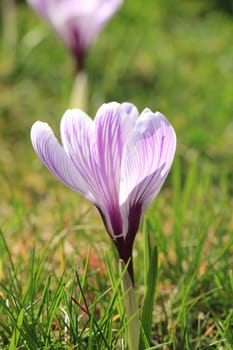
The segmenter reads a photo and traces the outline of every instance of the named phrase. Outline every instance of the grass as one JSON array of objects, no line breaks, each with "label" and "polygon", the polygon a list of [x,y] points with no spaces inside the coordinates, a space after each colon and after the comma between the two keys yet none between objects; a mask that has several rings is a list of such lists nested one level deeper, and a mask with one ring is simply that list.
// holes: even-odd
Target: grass
[{"label": "grass", "polygon": [[[158,281],[153,318],[152,338],[146,349],[192,350],[197,349],[233,349],[233,343],[233,277],[232,150],[233,72],[232,16],[208,1],[182,1],[176,6],[167,1],[150,1],[147,7],[137,0],[127,1],[119,12],[107,26],[89,52],[87,67],[90,83],[90,112],[92,116],[103,101],[133,101],[141,111],[146,106],[164,113],[174,125],[178,138],[178,149],[172,172],[158,197],[146,214],[151,241],[157,245],[159,254]],[[17,39],[14,47],[8,47],[1,36],[0,71],[0,184],[0,316],[0,349],[127,349],[127,321],[122,310],[122,296],[119,286],[121,281],[114,252],[99,217],[91,205],[54,179],[40,163],[32,149],[29,138],[30,127],[36,119],[47,121],[58,134],[60,118],[67,108],[72,81],[72,60],[60,42],[45,23],[21,2],[17,6]],[[143,304],[143,226],[135,242],[135,281],[139,306]]]}]

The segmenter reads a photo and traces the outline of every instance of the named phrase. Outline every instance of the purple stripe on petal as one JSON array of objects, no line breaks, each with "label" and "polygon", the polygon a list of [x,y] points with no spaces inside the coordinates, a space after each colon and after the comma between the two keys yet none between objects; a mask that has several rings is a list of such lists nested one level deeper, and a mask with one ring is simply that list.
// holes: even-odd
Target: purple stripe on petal
[{"label": "purple stripe on petal", "polygon": [[137,119],[138,119],[139,115],[138,109],[133,104],[128,102],[124,102],[123,104],[122,102],[122,106],[125,110],[128,115],[132,120],[135,124]]},{"label": "purple stripe on petal", "polygon": [[34,123],[31,130],[31,139],[34,149],[41,160],[51,173],[66,185],[75,191],[79,193],[85,197],[91,200],[92,198],[89,193],[85,182],[81,177],[66,154],[64,150],[58,142],[48,124],[39,121]]}]

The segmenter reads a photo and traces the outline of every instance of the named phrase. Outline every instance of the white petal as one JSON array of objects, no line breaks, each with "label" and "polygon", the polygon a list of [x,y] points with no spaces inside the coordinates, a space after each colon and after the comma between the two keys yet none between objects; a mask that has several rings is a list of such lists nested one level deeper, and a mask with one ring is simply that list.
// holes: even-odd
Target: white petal
[{"label": "white petal", "polygon": [[48,124],[38,121],[33,124],[31,131],[31,140],[35,151],[40,159],[44,164],[48,168],[52,174],[69,187],[82,195],[87,198],[91,199],[85,182],[81,177],[62,147],[58,142]]},{"label": "white petal", "polygon": [[160,112],[152,113],[149,109],[145,109],[136,123],[133,133],[125,146],[122,161],[121,177],[120,196],[120,202],[122,214],[124,221],[124,228],[125,232],[128,230],[127,221],[130,214],[130,208],[137,206],[142,207],[142,213],[155,197],[161,188],[170,169],[174,157],[176,146],[176,136],[173,128],[166,118]]}]

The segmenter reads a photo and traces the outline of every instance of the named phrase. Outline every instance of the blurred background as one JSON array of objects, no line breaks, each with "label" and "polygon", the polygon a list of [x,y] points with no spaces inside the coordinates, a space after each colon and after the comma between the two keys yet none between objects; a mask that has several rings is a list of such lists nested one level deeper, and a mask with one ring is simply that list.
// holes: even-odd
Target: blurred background
[{"label": "blurred background", "polygon": [[[177,157],[181,163],[181,171],[184,178],[189,165],[196,160],[199,168],[210,172],[217,183],[222,171],[232,180],[233,158],[233,10],[232,0],[195,0],[174,2],[166,0],[147,0],[146,4],[139,0],[130,1],[126,0],[121,8],[107,24],[88,53],[86,68],[89,78],[89,98],[88,113],[94,117],[96,110],[102,103],[114,100],[121,102],[128,101],[135,103],[140,111],[146,107],[160,111],[166,115],[176,130],[178,141]],[[77,195],[72,193],[59,183],[43,168],[32,149],[29,137],[31,125],[37,120],[48,121],[59,138],[59,125],[61,116],[69,106],[69,99],[74,75],[72,57],[48,24],[23,1],[1,0],[0,13],[0,190],[0,223],[11,238],[17,232],[32,233],[32,227],[40,227],[42,220],[47,227],[77,220]],[[59,211],[54,212],[55,203],[60,203]]]},{"label": "blurred background", "polygon": [[[85,68],[89,79],[89,100],[87,113],[94,118],[97,109],[102,103],[114,100],[121,102],[129,101],[135,104],[141,112],[146,106],[154,111],[158,110],[167,116],[177,132],[177,152],[171,172],[161,192],[146,214],[152,229],[151,239],[158,245],[160,270],[158,296],[155,313],[155,327],[156,341],[177,340],[178,348],[187,348],[179,342],[189,334],[193,342],[187,349],[206,349],[211,344],[219,343],[218,349],[232,349],[232,320],[233,192],[233,0],[182,0],[178,1],[160,0],[125,0],[121,8],[106,25],[88,52]],[[99,217],[92,205],[67,188],[51,175],[40,162],[31,146],[30,131],[32,125],[37,119],[48,122],[59,139],[60,119],[69,105],[74,76],[74,65],[70,53],[48,24],[22,0],[0,0],[0,228],[7,242],[9,254],[0,234],[0,281],[4,299],[5,290],[9,289],[14,305],[31,302],[31,295],[26,293],[29,281],[33,281],[32,298],[38,298],[48,277],[52,274],[54,288],[66,271],[68,294],[75,280],[72,274],[78,265],[81,275],[91,246],[89,284],[90,299],[107,289],[106,267],[103,261],[103,252],[111,253],[110,242]],[[139,294],[143,294],[142,235],[139,231],[134,247],[135,259],[136,283]],[[15,291],[11,286],[16,281],[20,291],[15,300]],[[39,277],[32,270],[38,265]],[[8,343],[8,334],[2,338]],[[107,306],[102,309],[104,314]]]}]

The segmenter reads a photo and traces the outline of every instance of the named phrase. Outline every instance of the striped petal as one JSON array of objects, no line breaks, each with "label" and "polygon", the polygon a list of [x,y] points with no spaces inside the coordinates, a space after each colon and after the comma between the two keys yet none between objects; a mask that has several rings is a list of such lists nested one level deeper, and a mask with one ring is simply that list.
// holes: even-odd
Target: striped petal
[{"label": "striped petal", "polygon": [[31,139],[33,147],[39,158],[55,177],[56,177],[66,185],[75,191],[79,193],[88,199],[92,201],[92,196],[90,196],[87,186],[85,182],[81,177],[62,147],[58,142],[51,129],[48,124],[38,121],[33,124],[31,131]]},{"label": "striped petal", "polygon": [[140,212],[142,214],[146,207],[150,204],[157,194],[162,186],[170,169],[174,157],[176,145],[176,136],[174,130],[164,115],[158,112],[152,113],[149,109],[145,109],[137,121],[133,132],[125,147],[122,162],[121,175],[120,202],[124,225],[124,233],[130,232],[130,225],[134,225],[133,217],[130,222],[129,218],[134,216],[130,211]]},{"label": "striped petal", "polygon": [[119,198],[120,176],[121,164],[124,145],[127,139],[131,133],[134,125],[134,123],[126,112],[124,107],[121,104],[114,102],[108,104],[104,104],[98,111],[94,122],[95,126],[95,154],[94,156],[97,162],[98,167],[95,176],[99,186],[100,192],[98,197],[103,204],[108,214],[109,218],[105,219],[111,224],[114,235],[120,235],[122,232],[122,221],[119,206]]},{"label": "striped petal", "polygon": [[113,102],[102,106],[98,111],[95,120],[95,131],[96,153],[96,158],[98,162],[100,174],[100,181],[102,182],[102,186],[104,190],[103,197],[109,203],[109,193],[111,193],[111,202],[119,203],[119,188],[120,180],[121,162],[124,144],[131,132],[134,125],[125,110],[120,104]]},{"label": "striped petal", "polygon": [[89,190],[93,195],[94,197],[99,199],[98,182],[95,174],[97,173],[97,166],[95,158],[93,157],[94,141],[94,124],[90,117],[85,113],[77,108],[72,110],[67,110],[62,118],[60,127],[61,137],[64,149],[68,156],[80,175],[84,182],[86,183]]}]

